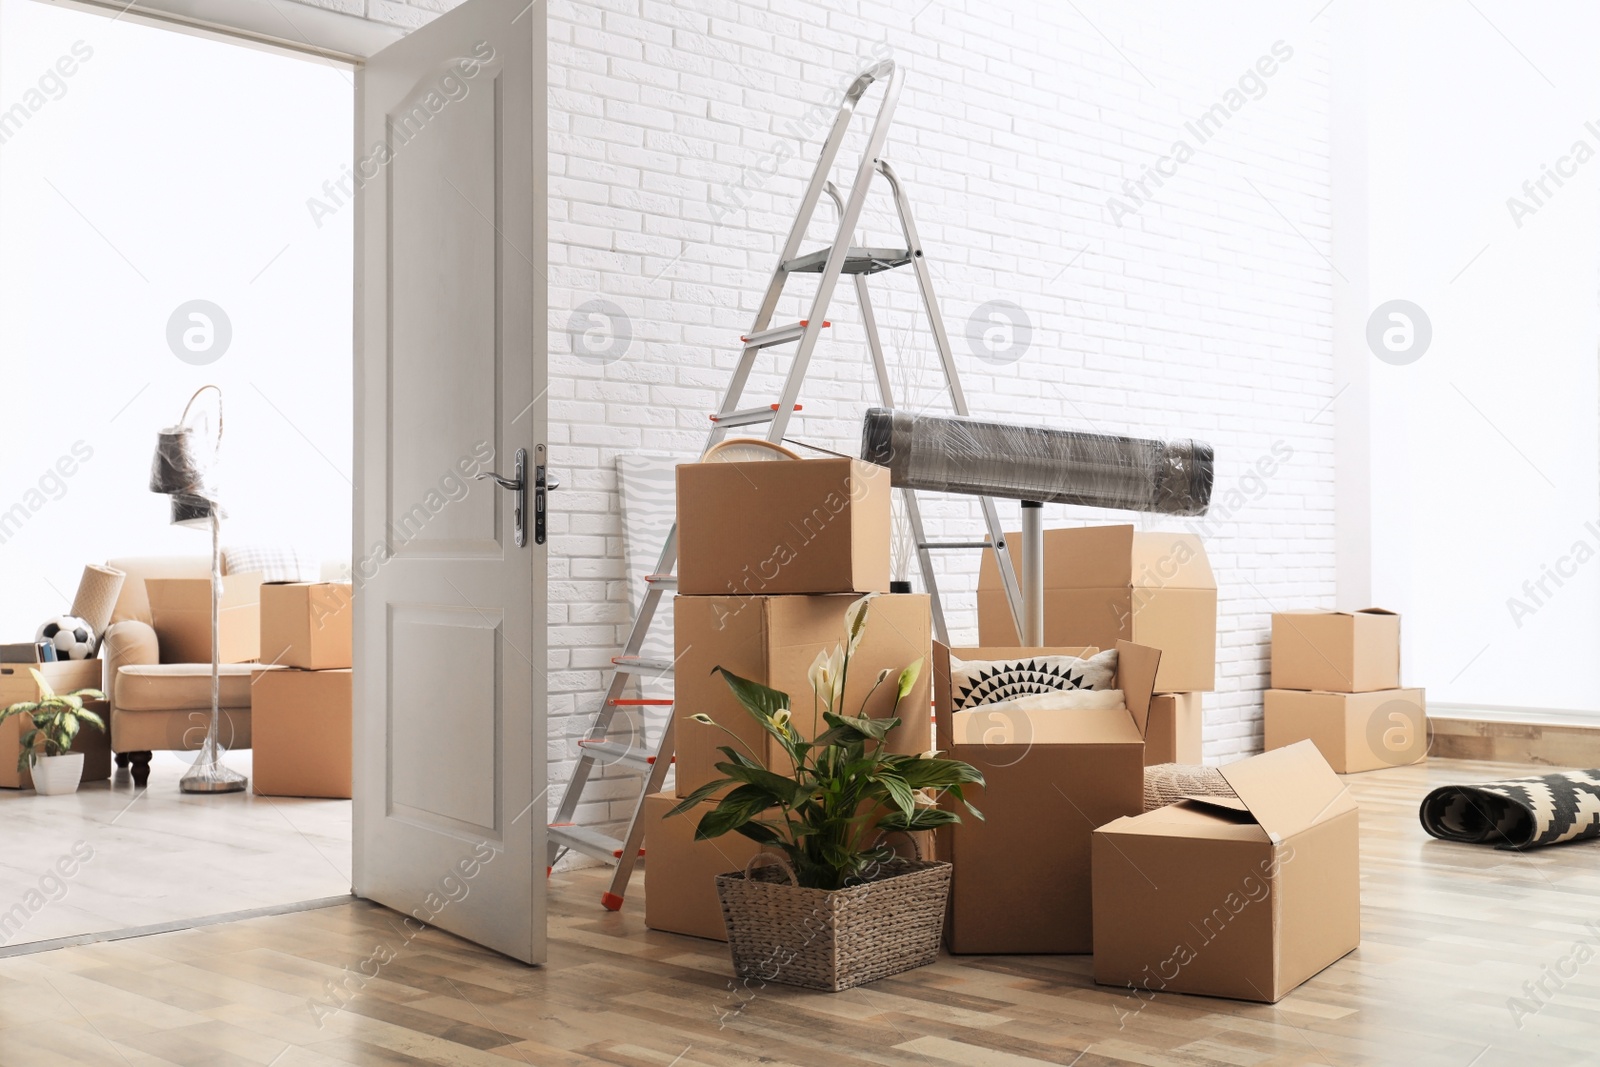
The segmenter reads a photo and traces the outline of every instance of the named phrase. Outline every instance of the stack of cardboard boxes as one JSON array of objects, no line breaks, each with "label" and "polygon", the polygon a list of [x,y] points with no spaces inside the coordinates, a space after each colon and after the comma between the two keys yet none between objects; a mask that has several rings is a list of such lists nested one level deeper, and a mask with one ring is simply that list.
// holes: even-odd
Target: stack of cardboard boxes
[{"label": "stack of cardboard boxes", "polygon": [[[1217,585],[1200,539],[1190,534],[1136,531],[1131,524],[1045,531],[1044,537],[1045,591],[1044,644],[1057,647],[1086,646],[1109,648],[1124,640],[1160,649],[1162,654],[1149,713],[1144,755],[1145,763],[1202,763],[1202,692],[1215,690]],[[1015,646],[1020,643],[993,554],[985,552],[980,572],[978,598],[980,642],[987,647]],[[1021,542],[1017,534],[1007,534],[1013,549]],[[1018,552],[1011,552],[1014,567],[1018,565]]]},{"label": "stack of cardboard boxes", "polygon": [[[854,656],[842,704],[856,714],[881,670],[899,671],[920,658],[926,663],[917,684],[898,706],[903,722],[886,740],[893,752],[918,753],[929,749],[931,611],[926,595],[889,594],[890,488],[887,470],[857,460],[825,459],[772,462],[690,464],[678,468],[679,594],[675,603],[675,790],[645,798],[646,925],[654,929],[725,940],[715,875],[742,869],[758,848],[737,833],[696,843],[695,826],[715,804],[715,797],[678,816],[663,818],[681,798],[721,775],[719,746],[730,746],[788,774],[787,758],[735,699],[715,666],[791,695],[794,728],[809,738],[827,728],[814,713],[808,671],[817,655],[843,641],[846,609],[862,594],[876,592],[863,639]],[[866,703],[867,713],[881,717],[894,713],[894,687],[881,686]],[[697,714],[708,715],[718,727],[690,721]]]},{"label": "stack of cardboard boxes", "polygon": [[260,662],[268,668],[255,675],[252,688],[253,790],[260,795],[336,798],[351,797],[352,749],[352,588],[350,583],[279,583],[260,586]]},{"label": "stack of cardboard boxes", "polygon": [[1425,759],[1428,743],[1424,690],[1400,687],[1400,618],[1379,607],[1353,612],[1299,611],[1272,615],[1271,688],[1264,696],[1264,747],[1269,750],[1311,739],[1336,772],[1349,773],[1413,764]]}]

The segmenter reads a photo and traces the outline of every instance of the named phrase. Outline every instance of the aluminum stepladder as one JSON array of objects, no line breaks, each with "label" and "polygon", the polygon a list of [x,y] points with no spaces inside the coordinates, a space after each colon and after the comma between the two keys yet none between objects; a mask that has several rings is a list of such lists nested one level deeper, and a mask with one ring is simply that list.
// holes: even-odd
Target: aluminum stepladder
[{"label": "aluminum stepladder", "polygon": [[[952,409],[959,415],[970,414],[904,187],[881,154],[899,92],[899,75],[892,60],[884,60],[859,75],[850,85],[828,135],[749,333],[743,336],[744,348],[716,414],[705,448],[711,448],[737,427],[767,425],[766,441],[783,441],[816,343],[828,322],[825,316],[841,275],[851,275],[883,405],[894,407],[892,386],[868,290],[867,275],[910,265],[944,373]],[[573,850],[615,865],[613,880],[601,900],[612,911],[620,908],[646,832],[641,817],[645,797],[661,790],[674,748],[675,714],[667,720],[656,750],[609,738],[617,708],[672,704],[670,700],[625,698],[630,678],[670,678],[674,663],[640,656],[661,598],[676,588],[677,532],[675,524],[666,539],[621,654],[614,658],[610,683],[587,736],[579,742],[579,756],[548,834],[548,863],[551,868],[564,850]],[[988,496],[979,498],[989,537],[985,540],[929,542],[914,492],[901,491],[938,640],[949,641],[931,553],[947,549],[988,549],[996,552],[999,573],[1019,633],[1023,632],[1021,591],[994,503]],[[644,774],[626,835],[621,840],[572,821],[594,771],[617,764]],[[885,81],[884,94],[847,199],[842,198],[828,177],[862,97],[875,82]],[[880,175],[888,182],[905,242],[902,248],[876,248],[850,244],[874,178]],[[798,341],[778,403],[742,409],[738,407],[759,353],[765,349]],[[775,328],[770,323],[789,277],[807,273],[819,275],[808,318]],[[837,229],[831,245],[802,256],[800,248],[822,195],[827,194],[838,211]]]}]

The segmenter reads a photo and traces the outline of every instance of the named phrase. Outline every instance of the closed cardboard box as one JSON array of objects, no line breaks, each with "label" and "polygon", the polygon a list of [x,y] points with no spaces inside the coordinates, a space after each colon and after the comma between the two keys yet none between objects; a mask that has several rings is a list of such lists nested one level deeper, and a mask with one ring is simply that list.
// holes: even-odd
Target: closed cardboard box
[{"label": "closed cardboard box", "polygon": [[[1217,629],[1217,585],[1199,538],[1189,534],[1137,532],[1131,524],[1044,531],[1044,644],[1057,647],[1088,646],[1109,648],[1122,639],[1162,651],[1157,688],[1164,693],[1214,690]],[[980,569],[978,597],[980,643],[991,646],[1013,646],[1020,643],[993,552],[984,552]],[[1007,534],[1013,568],[1020,567],[1020,535]]]},{"label": "closed cardboard box", "polygon": [[1264,696],[1264,747],[1269,751],[1309,739],[1337,773],[1351,773],[1415,764],[1426,758],[1429,742],[1424,689],[1397,689],[1355,694],[1273,689]]},{"label": "closed cardboard box", "polygon": [[[676,791],[681,797],[722,775],[714,766],[726,758],[716,750],[725,744],[787,773],[790,769],[782,750],[735,698],[723,676],[711,673],[716,666],[790,695],[793,728],[808,739],[828,729],[816,711],[807,673],[819,652],[832,650],[845,639],[845,614],[856,595],[736,597],[677,596],[674,605],[676,653],[674,712]],[[922,594],[882,594],[871,599],[863,638],[852,659],[842,703],[847,713],[858,714],[866,697],[866,713],[879,718],[897,714],[904,720],[885,739],[890,752],[922,753],[931,747],[930,676],[931,620],[929,598]],[[925,662],[916,684],[896,708],[894,681],[902,670],[920,658]],[[875,677],[885,668],[893,672],[890,679],[874,690]],[[708,726],[689,719],[694,714],[706,714],[719,726]]]},{"label": "closed cardboard box", "polygon": [[351,795],[352,755],[352,673],[349,669],[320,671],[273,669],[254,674],[251,712],[253,759],[252,785],[255,793],[263,795],[349,799]]},{"label": "closed cardboard box", "polygon": [[1152,697],[1145,746],[1146,766],[1165,763],[1198,764],[1203,763],[1203,718],[1201,692],[1187,693],[1160,693]]},{"label": "closed cardboard box", "polygon": [[[63,694],[85,689],[103,690],[103,660],[62,661],[39,664],[7,664],[0,667],[0,709],[15,703],[37,701],[41,694],[29,670],[30,665],[38,670],[55,693]],[[98,714],[108,727],[104,732],[86,724],[75,738],[71,750],[85,755],[82,782],[110,779],[112,758],[109,707],[105,701],[90,701],[85,706]],[[0,787],[25,789],[33,787],[31,771],[17,768],[21,735],[32,726],[21,716],[15,716],[0,724]]]},{"label": "closed cardboard box", "polygon": [[352,629],[353,607],[351,582],[331,583],[274,583],[261,586],[259,659],[262,663],[313,670],[350,668],[352,664]]},{"label": "closed cardboard box", "polygon": [[1145,814],[1117,819],[1093,833],[1094,981],[1127,990],[1125,1014],[1135,1014],[1159,993],[1176,992],[1274,1003],[1360,944],[1358,809],[1335,774],[1309,741],[1218,768],[1239,796],[1189,799]]},{"label": "closed cardboard box", "polygon": [[1397,614],[1377,607],[1353,612],[1298,611],[1272,614],[1271,688],[1351,693],[1400,688],[1400,620]]},{"label": "closed cardboard box", "polygon": [[1162,651],[1120,641],[1116,684],[1124,693],[1126,708],[1091,711],[1011,712],[953,711],[950,660],[1001,660],[1036,655],[1087,655],[1096,649],[949,648],[935,644],[934,659],[938,736],[949,757],[971,763],[983,773],[986,785],[967,788],[967,795],[986,818],[977,821],[949,796],[942,804],[963,816],[963,822],[940,830],[940,857],[954,864],[946,933],[948,949],[955,953],[1089,953],[1094,947],[1090,853],[1093,830],[1119,817],[1139,813],[1143,808],[1144,732]]},{"label": "closed cardboard box", "polygon": [[694,833],[701,817],[715,807],[715,801],[705,801],[684,813],[667,818],[667,812],[680,801],[673,794],[659,793],[645,797],[642,817],[645,828],[645,925],[652,929],[723,941],[727,939],[715,882],[716,875],[740,870],[760,850],[756,843],[738,834],[727,834],[709,841],[694,841]]},{"label": "closed cardboard box", "polygon": [[[144,580],[162,663],[210,663],[212,658],[211,625],[211,582],[210,578]],[[260,607],[261,571],[223,576],[220,605],[218,649],[221,663],[254,662],[260,654]]]},{"label": "closed cardboard box", "polygon": [[677,468],[677,505],[679,545],[678,592],[691,595],[823,594],[841,592],[883,592],[889,589],[891,489],[888,469],[852,459],[819,459],[766,462],[683,464]]}]

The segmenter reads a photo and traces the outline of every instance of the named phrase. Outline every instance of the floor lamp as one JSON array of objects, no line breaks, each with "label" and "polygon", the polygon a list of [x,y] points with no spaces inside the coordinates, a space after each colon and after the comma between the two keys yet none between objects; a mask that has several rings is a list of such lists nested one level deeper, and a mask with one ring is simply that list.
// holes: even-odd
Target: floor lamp
[{"label": "floor lamp", "polygon": [[[160,431],[151,470],[150,491],[171,497],[171,524],[193,528],[209,528],[212,536],[210,621],[211,625],[211,709],[207,734],[195,763],[180,781],[180,791],[187,793],[223,793],[243,791],[249,779],[222,764],[219,740],[220,718],[220,654],[219,645],[221,588],[220,521],[223,515],[216,488],[207,477],[220,449],[222,434],[222,395],[218,386],[205,385],[192,396],[177,425]],[[199,399],[209,392],[213,394],[214,411]]]}]

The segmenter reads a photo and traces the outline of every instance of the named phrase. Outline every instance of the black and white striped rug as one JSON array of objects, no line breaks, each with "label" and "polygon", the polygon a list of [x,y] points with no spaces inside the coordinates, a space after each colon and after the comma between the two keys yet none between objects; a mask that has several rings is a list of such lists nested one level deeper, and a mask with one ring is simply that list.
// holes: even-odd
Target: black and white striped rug
[{"label": "black and white striped rug", "polygon": [[1418,813],[1423,827],[1432,837],[1451,842],[1493,844],[1498,848],[1520,850],[1600,836],[1600,769],[1588,769],[1468,785],[1449,785],[1432,790],[1423,800]]}]

